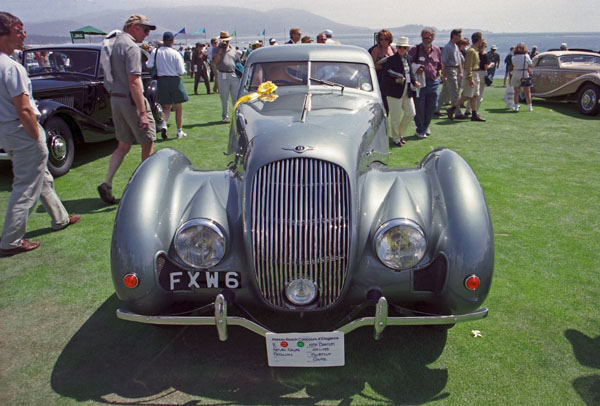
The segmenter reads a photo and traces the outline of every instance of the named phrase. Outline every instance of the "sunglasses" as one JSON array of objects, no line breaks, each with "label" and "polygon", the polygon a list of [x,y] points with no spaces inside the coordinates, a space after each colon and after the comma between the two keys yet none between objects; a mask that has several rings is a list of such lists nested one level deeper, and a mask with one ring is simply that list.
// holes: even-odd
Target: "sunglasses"
[{"label": "sunglasses", "polygon": [[432,37],[422,37],[423,40],[432,40]]},{"label": "sunglasses", "polygon": [[380,41],[385,41],[390,42],[390,39],[388,38],[380,38]]},{"label": "sunglasses", "polygon": [[150,27],[146,26],[142,24],[138,24],[138,26],[142,28],[145,34],[149,34],[151,30]]},{"label": "sunglasses", "polygon": [[20,29],[15,29],[15,31],[14,31],[16,35],[25,35],[28,33],[24,30]]}]

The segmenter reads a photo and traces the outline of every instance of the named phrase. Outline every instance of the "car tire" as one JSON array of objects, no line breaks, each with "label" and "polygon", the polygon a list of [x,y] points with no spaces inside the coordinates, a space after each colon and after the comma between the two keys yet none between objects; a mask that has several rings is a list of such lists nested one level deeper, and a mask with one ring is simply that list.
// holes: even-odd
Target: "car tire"
[{"label": "car tire", "polygon": [[51,174],[56,178],[66,174],[71,168],[74,158],[74,143],[71,130],[67,123],[62,119],[58,117],[52,117],[43,125],[46,132],[46,136],[48,149],[48,168]]},{"label": "car tire", "polygon": [[581,114],[590,116],[597,115],[600,110],[600,105],[598,104],[600,96],[600,87],[596,85],[591,83],[587,83],[580,89],[578,93],[577,100],[578,108]]}]

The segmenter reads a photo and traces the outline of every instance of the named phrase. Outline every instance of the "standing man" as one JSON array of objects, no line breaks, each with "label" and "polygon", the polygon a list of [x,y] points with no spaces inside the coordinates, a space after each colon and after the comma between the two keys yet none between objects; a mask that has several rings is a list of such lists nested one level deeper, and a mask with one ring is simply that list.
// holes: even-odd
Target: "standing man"
[{"label": "standing man", "polygon": [[229,110],[228,99],[231,95],[232,106],[235,103],[240,82],[235,72],[235,66],[236,62],[241,62],[240,57],[235,48],[229,46],[229,42],[231,38],[227,31],[221,31],[219,39],[220,39],[218,50],[213,60],[217,68],[222,108],[222,118],[223,122],[229,122]]},{"label": "standing man", "polygon": [[508,77],[509,85],[512,78],[512,58],[514,50],[514,47],[510,47],[510,51],[509,52],[504,59],[505,67],[504,84],[503,82],[504,87],[506,87],[507,79]]},{"label": "standing man", "polygon": [[4,148],[11,159],[13,168],[13,182],[0,242],[0,256],[8,256],[36,249],[40,246],[40,242],[30,241],[24,238],[29,213],[40,199],[45,209],[50,215],[52,229],[59,230],[80,221],[80,215],[69,215],[55,192],[52,175],[47,170],[48,151],[45,132],[38,122],[40,113],[33,98],[31,84],[26,69],[10,57],[16,49],[23,49],[26,36],[22,21],[10,13],[0,12],[0,147]]},{"label": "standing man", "polygon": [[472,45],[467,51],[465,59],[464,69],[464,76],[462,85],[463,89],[462,97],[453,105],[447,110],[448,118],[453,121],[455,111],[463,102],[468,101],[470,102],[472,112],[471,121],[481,122],[485,122],[486,120],[477,114],[480,82],[480,75],[473,71],[476,71],[480,69],[479,49],[483,38],[481,32],[474,32],[471,37]]},{"label": "standing man", "polygon": [[429,127],[433,114],[437,107],[438,90],[442,65],[441,59],[442,57],[440,48],[434,45],[435,32],[433,28],[424,28],[421,33],[422,42],[411,49],[408,53],[415,64],[422,65],[414,72],[417,74],[424,73],[425,79],[425,86],[420,88],[419,96],[415,100],[416,115],[414,119],[416,126],[416,134],[418,138],[424,138],[431,134]]},{"label": "standing man", "polygon": [[500,63],[500,56],[497,51],[497,47],[496,45],[492,45],[490,50],[487,54],[487,59],[489,64],[493,62],[493,66],[490,67],[487,71],[488,77],[489,77],[493,80],[494,75],[496,70]]},{"label": "standing man", "polygon": [[125,23],[122,33],[117,34],[110,56],[111,71],[113,80],[111,94],[111,106],[116,136],[118,144],[110,159],[108,171],[104,182],[97,188],[101,199],[108,204],[115,204],[116,201],[112,193],[112,183],[114,176],[135,141],[141,145],[141,161],[147,159],[152,153],[156,133],[154,120],[149,103],[144,96],[141,74],[142,68],[141,53],[137,44],[142,42],[156,26],[152,25],[145,16],[138,14],[133,14]]},{"label": "standing man", "polygon": [[192,61],[195,73],[194,88],[194,94],[198,94],[197,90],[200,79],[203,79],[206,87],[207,94],[211,94],[211,92],[207,69],[207,53],[205,48],[205,44],[198,42],[192,54]]},{"label": "standing man", "polygon": [[325,32],[322,32],[317,35],[317,43],[321,44],[325,44],[327,40],[327,38]]},{"label": "standing man", "polygon": [[157,83],[158,87],[157,96],[157,101],[162,105],[163,113],[163,120],[161,130],[161,135],[163,139],[168,139],[168,122],[171,110],[171,106],[174,106],[176,115],[177,134],[177,138],[182,138],[188,135],[182,131],[183,116],[182,103],[187,102],[189,99],[180,76],[185,74],[185,64],[182,55],[173,48],[174,36],[172,32],[164,32],[163,37],[163,46],[153,50],[147,62],[148,68],[153,68],[156,61],[156,69],[158,77]]},{"label": "standing man", "polygon": [[216,65],[214,61],[214,57],[215,57],[219,49],[218,44],[218,38],[212,38],[211,41],[210,46],[208,50],[208,57],[210,65],[211,70],[210,75],[211,80],[214,80],[213,91],[215,93],[219,93],[218,73]]},{"label": "standing man", "polygon": [[[462,29],[453,29],[450,35],[450,41],[446,44],[442,50],[442,70],[443,74],[442,78],[443,86],[439,96],[438,106],[436,110],[436,115],[441,115],[440,110],[443,104],[449,102],[453,106],[459,98],[460,94],[460,85],[462,81],[463,73],[463,69],[461,59],[461,55],[457,43],[462,37]],[[461,114],[459,110],[455,118],[466,118]]]},{"label": "standing man", "polygon": [[289,32],[290,38],[291,39],[286,42],[286,44],[299,44],[302,36],[300,28],[291,28]]}]

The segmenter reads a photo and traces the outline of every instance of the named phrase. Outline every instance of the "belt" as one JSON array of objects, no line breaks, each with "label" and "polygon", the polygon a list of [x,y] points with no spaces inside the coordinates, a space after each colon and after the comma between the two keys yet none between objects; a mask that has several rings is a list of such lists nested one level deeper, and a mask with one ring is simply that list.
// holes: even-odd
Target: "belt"
[{"label": "belt", "polygon": [[234,73],[234,71],[223,71],[219,70],[219,72],[224,73]]},{"label": "belt", "polygon": [[129,98],[129,94],[119,93],[114,92],[110,94],[112,95],[110,96],[114,97],[125,98]]},{"label": "belt", "polygon": [[450,66],[446,65],[447,68],[457,68],[460,66]]}]

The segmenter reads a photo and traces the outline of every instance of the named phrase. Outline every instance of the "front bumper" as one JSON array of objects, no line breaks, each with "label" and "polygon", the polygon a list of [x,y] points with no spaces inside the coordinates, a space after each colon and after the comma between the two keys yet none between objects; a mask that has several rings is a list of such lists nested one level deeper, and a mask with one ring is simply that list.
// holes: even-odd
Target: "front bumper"
[{"label": "front bumper", "polygon": [[[116,314],[119,319],[148,324],[169,325],[211,325],[216,326],[220,341],[226,341],[228,337],[228,326],[240,326],[264,337],[272,331],[244,317],[232,316],[227,315],[228,302],[222,294],[218,294],[214,303],[214,317],[206,316],[147,316],[134,313],[121,309],[117,309]],[[335,330],[347,334],[360,327],[370,326],[374,328],[374,338],[379,339],[384,329],[389,325],[446,325],[482,319],[488,315],[488,308],[483,308],[471,313],[460,315],[445,315],[388,317],[388,303],[386,297],[380,297],[377,302],[374,316],[361,318],[353,320]]]}]

